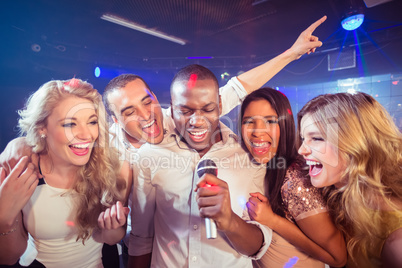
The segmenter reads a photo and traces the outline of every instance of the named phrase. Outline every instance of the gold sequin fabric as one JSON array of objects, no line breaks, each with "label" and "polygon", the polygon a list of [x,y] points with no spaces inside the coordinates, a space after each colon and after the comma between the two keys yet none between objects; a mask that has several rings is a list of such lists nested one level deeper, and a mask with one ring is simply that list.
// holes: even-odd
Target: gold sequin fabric
[{"label": "gold sequin fabric", "polygon": [[312,186],[308,174],[304,175],[301,171],[301,166],[297,163],[293,163],[288,169],[285,178],[284,183],[281,189],[282,198],[285,210],[286,218],[294,223],[297,220],[323,212],[327,211],[326,207],[326,203],[322,195],[321,190]]}]

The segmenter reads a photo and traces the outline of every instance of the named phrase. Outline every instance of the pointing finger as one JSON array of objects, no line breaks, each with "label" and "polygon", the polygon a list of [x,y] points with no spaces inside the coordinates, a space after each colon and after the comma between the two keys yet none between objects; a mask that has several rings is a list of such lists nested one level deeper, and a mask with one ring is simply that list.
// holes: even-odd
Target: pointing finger
[{"label": "pointing finger", "polygon": [[310,33],[310,34],[314,32],[316,28],[324,22],[327,18],[327,16],[324,16],[309,26],[306,30],[306,32]]}]

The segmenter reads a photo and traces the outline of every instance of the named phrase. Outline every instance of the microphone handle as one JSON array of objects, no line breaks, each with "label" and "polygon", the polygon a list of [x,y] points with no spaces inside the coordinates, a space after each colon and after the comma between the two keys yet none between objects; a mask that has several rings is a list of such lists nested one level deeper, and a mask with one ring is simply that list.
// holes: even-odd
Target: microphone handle
[{"label": "microphone handle", "polygon": [[207,239],[215,239],[217,236],[217,229],[216,224],[213,219],[207,218],[205,218],[206,234]]}]

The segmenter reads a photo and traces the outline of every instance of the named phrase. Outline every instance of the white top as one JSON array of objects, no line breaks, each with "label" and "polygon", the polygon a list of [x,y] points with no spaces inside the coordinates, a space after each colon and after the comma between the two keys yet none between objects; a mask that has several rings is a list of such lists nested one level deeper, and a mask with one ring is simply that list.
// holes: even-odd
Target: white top
[{"label": "white top", "polygon": [[77,237],[77,231],[74,225],[74,218],[73,201],[75,194],[63,189],[54,188],[45,183],[37,186],[32,196],[23,209],[23,218],[24,224],[29,234],[28,246],[24,254],[20,259],[20,264],[27,267],[35,258],[48,268],[56,267],[59,268],[73,268],[103,267],[101,257],[101,252],[103,244],[95,241],[91,236],[83,245],[82,240],[76,241]]},{"label": "white top", "polygon": [[[162,143],[158,145],[145,144],[138,150],[139,158],[136,164],[139,169],[138,180],[134,184],[132,229],[130,239],[129,254],[135,256],[146,254],[152,252],[152,267],[252,267],[251,259],[240,254],[232,247],[225,236],[218,231],[218,238],[209,240],[206,238],[205,225],[204,219],[200,217],[194,189],[199,178],[196,171],[198,163],[204,159],[212,159],[218,167],[218,177],[228,183],[230,194],[232,210],[243,219],[249,219],[245,205],[248,199],[250,192],[263,191],[263,186],[265,167],[253,164],[248,155],[238,144],[236,135],[228,128],[221,123],[222,141],[215,144],[201,159],[198,152],[188,147],[175,132],[168,133]],[[252,259],[258,259],[265,253],[271,241],[272,230],[255,222],[250,223],[258,225],[264,235],[264,243],[259,251]]]}]

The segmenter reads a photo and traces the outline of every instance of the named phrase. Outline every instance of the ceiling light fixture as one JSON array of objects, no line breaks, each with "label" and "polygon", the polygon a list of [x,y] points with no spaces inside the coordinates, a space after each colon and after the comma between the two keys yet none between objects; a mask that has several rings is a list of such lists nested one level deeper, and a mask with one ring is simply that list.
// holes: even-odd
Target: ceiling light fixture
[{"label": "ceiling light fixture", "polygon": [[209,56],[191,56],[187,57],[187,59],[212,59],[215,57]]},{"label": "ceiling light fixture", "polygon": [[101,19],[120,25],[128,28],[143,32],[144,33],[151,35],[170,41],[183,45],[185,45],[186,41],[182,39],[172,36],[166,34],[156,30],[146,28],[146,27],[133,22],[114,15],[108,14],[102,14]]},{"label": "ceiling light fixture", "polygon": [[362,24],[364,20],[364,14],[355,14],[347,16],[345,19],[343,19],[341,23],[343,28],[346,30],[351,31],[356,29],[360,27]]}]

